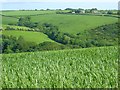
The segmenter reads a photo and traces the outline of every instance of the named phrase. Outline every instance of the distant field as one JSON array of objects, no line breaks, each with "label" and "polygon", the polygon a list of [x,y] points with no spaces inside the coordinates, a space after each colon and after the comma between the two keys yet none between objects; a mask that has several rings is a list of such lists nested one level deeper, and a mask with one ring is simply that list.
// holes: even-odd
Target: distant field
[{"label": "distant field", "polygon": [[3,81],[2,86],[4,88],[118,88],[118,51],[117,47],[103,47],[99,48],[94,48],[82,49],[70,50],[54,51],[34,52],[29,53],[9,54],[5,55],[4,53],[2,56],[2,69],[3,67],[2,78]]},{"label": "distant field", "polygon": [[105,24],[108,24],[113,23],[118,21],[118,19],[116,18],[111,17],[97,16],[80,15],[59,15],[56,14],[52,15],[46,15],[36,16],[32,16],[32,21],[41,22],[43,23],[44,22],[52,23],[53,24],[57,26],[58,26],[60,31],[74,34],[81,32],[83,32],[85,30],[89,30]]},{"label": "distant field", "polygon": [[11,16],[18,16],[31,15],[44,14],[53,14],[57,12],[55,11],[4,11],[3,10],[2,15]]},{"label": "distant field", "polygon": [[48,36],[42,33],[38,32],[34,32],[22,31],[15,31],[11,30],[13,31],[3,31],[2,34],[10,36],[11,35],[16,37],[23,36],[26,41],[34,42],[37,43],[41,43],[47,41],[54,42],[54,41],[48,38]]},{"label": "distant field", "polygon": [[[13,10],[15,11],[2,11],[2,15],[11,16],[22,16],[29,15],[33,15],[46,14],[54,14],[58,11],[60,10],[53,10],[49,11],[51,10],[46,11],[48,10],[45,10],[41,11],[43,10],[33,11],[35,10],[31,11],[17,11]],[[62,12],[69,12],[69,10],[62,10]]]}]

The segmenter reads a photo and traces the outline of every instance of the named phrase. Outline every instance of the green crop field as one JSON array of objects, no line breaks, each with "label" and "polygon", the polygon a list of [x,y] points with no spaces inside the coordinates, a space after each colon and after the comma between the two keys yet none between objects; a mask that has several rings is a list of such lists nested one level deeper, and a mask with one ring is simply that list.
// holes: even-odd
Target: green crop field
[{"label": "green crop field", "polygon": [[2,74],[2,81],[3,79],[2,87],[5,88],[117,88],[118,86],[118,51],[117,47],[103,47],[99,48],[95,48],[81,49],[72,50],[54,51],[49,51],[25,53],[11,54],[3,54],[2,65],[3,69]]},{"label": "green crop field", "polygon": [[11,30],[13,31],[3,31],[2,34],[5,35],[10,36],[11,35],[17,37],[21,36],[27,41],[38,43],[41,43],[47,41],[54,42],[54,41],[48,38],[48,36],[40,32],[35,32],[21,31],[15,31]]},{"label": "green crop field", "polygon": [[118,20],[117,18],[109,17],[101,16],[97,16],[81,15],[59,15],[55,14],[53,15],[49,15],[33,16],[31,17],[32,21],[36,22],[40,22],[45,23],[45,22],[52,23],[54,25],[58,26],[60,31],[74,34],[81,32],[85,31],[83,30],[88,30],[93,29],[99,26],[112,23],[117,22]]}]

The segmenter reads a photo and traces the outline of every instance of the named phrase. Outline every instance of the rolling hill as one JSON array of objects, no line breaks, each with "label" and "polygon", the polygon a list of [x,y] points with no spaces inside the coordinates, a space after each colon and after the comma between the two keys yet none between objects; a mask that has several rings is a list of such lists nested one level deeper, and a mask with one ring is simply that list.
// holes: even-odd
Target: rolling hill
[{"label": "rolling hill", "polygon": [[11,35],[17,37],[21,36],[27,41],[34,42],[38,44],[46,41],[54,42],[54,41],[48,38],[48,36],[40,32],[35,32],[21,31],[17,31],[11,30],[13,31],[3,31],[2,34],[5,35],[10,36]]},{"label": "rolling hill", "polygon": [[[114,17],[99,16],[83,15],[69,15],[59,14],[55,14],[55,11],[11,11],[7,12],[3,12],[3,14],[4,16],[4,14],[10,16],[8,15],[13,16],[13,17],[7,17],[3,16],[3,20],[2,23],[3,24],[17,24],[18,19],[16,18],[12,18],[15,16],[16,17],[25,16],[23,15],[27,16],[25,15],[30,15],[34,14],[36,16],[31,16],[32,22],[50,23],[54,25],[58,26],[59,30],[59,31],[68,33],[72,34],[76,34],[80,32],[85,32],[83,31],[93,29],[99,26],[103,26],[102,25],[114,23],[118,21],[118,19]],[[40,13],[41,13],[43,14],[40,15],[36,15]],[[49,14],[44,14],[47,13]],[[20,16],[17,16],[18,15]]]}]

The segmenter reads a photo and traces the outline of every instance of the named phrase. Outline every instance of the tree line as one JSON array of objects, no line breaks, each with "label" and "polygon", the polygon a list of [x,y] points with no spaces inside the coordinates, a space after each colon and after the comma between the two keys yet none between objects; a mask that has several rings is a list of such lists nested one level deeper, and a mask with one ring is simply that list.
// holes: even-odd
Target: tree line
[{"label": "tree line", "polygon": [[12,36],[8,36],[2,35],[2,44],[3,48],[2,46],[2,52],[0,52],[1,53],[13,53],[28,52],[41,51],[48,50],[46,51],[51,50],[59,50],[67,48],[67,47],[61,44],[59,44],[55,42],[47,42],[49,41],[37,44],[35,42],[31,42],[25,41],[25,39],[21,36],[17,37],[19,38]]}]

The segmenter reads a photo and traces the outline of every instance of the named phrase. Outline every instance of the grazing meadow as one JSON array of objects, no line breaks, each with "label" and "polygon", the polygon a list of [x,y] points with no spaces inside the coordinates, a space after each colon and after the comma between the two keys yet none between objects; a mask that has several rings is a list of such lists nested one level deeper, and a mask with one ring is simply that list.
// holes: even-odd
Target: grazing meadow
[{"label": "grazing meadow", "polygon": [[48,36],[42,33],[38,32],[34,32],[20,31],[13,31],[15,30],[9,31],[6,30],[1,33],[4,35],[9,36],[13,36],[18,38],[18,37],[22,36],[25,40],[30,42],[34,42],[38,44],[46,41],[53,42],[55,42],[49,38],[48,37]]}]

